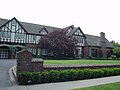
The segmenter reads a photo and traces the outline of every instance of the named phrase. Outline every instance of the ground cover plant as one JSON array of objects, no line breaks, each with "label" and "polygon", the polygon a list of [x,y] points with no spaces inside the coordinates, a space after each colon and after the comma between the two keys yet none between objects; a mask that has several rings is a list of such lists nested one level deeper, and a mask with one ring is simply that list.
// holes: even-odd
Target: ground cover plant
[{"label": "ground cover plant", "polygon": [[73,89],[74,90],[120,90],[120,82],[116,82],[116,83],[107,84],[103,85],[99,85],[90,87],[83,88]]}]

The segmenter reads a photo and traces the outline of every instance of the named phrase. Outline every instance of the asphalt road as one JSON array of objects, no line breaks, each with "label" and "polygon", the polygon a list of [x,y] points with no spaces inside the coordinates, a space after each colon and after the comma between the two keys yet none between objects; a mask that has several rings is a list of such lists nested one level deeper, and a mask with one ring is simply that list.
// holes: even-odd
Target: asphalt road
[{"label": "asphalt road", "polygon": [[9,72],[10,68],[14,66],[15,64],[16,66],[16,60],[14,59],[0,59],[0,88],[3,87],[8,87],[12,86],[12,84],[10,80]]}]

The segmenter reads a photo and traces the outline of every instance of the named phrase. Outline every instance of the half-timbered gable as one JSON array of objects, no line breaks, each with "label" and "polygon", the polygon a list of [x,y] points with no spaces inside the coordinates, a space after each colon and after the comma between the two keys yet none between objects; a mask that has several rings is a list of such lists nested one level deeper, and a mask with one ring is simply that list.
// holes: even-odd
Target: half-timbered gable
[{"label": "half-timbered gable", "polygon": [[1,37],[0,35],[0,41],[5,42],[21,43],[25,43],[26,41],[26,32],[18,22],[15,18],[14,18],[10,20],[2,26],[0,28],[0,33]]},{"label": "half-timbered gable", "polygon": [[48,34],[48,32],[46,28],[44,27],[39,31],[40,35],[42,35],[43,36]]}]

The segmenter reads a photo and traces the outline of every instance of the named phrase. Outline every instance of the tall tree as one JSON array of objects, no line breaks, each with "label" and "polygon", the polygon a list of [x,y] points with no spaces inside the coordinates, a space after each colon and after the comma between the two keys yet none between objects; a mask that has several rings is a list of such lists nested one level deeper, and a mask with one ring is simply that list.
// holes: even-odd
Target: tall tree
[{"label": "tall tree", "polygon": [[65,32],[66,31],[59,29],[61,30],[56,30],[41,38],[41,40],[39,42],[39,46],[40,48],[49,49],[51,52],[52,50],[53,55],[57,57],[65,57],[69,56],[70,57],[71,55],[71,58],[74,54],[75,48],[76,50],[76,45],[75,44],[77,43],[76,39],[72,37],[68,37]]}]

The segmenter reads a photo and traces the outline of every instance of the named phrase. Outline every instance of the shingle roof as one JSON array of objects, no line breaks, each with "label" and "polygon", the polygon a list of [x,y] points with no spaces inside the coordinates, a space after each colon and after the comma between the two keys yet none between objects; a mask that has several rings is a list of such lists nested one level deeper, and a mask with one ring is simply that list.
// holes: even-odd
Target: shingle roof
[{"label": "shingle roof", "polygon": [[[39,32],[41,29],[46,28],[48,32],[52,32],[54,30],[59,28],[55,27],[54,27],[42,25],[30,23],[24,22],[20,22],[19,20],[20,23],[28,33],[35,34],[39,34]],[[5,23],[9,21],[10,20],[5,19],[1,19],[0,17],[0,27],[5,24]]]},{"label": "shingle roof", "polygon": [[[86,34],[84,35],[88,38],[86,38],[86,42],[87,42],[89,46],[96,46],[100,47],[100,37]],[[114,47],[105,37],[106,47],[110,48],[114,48]]]},{"label": "shingle roof", "polygon": [[9,21],[6,19],[1,19],[0,17],[0,27],[6,23],[7,22]]}]

